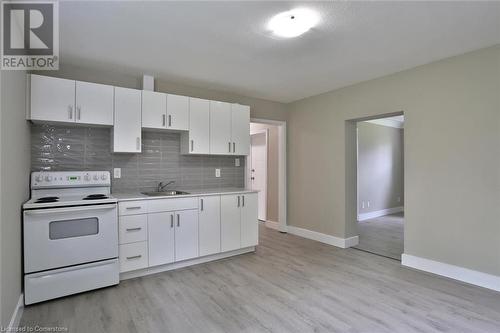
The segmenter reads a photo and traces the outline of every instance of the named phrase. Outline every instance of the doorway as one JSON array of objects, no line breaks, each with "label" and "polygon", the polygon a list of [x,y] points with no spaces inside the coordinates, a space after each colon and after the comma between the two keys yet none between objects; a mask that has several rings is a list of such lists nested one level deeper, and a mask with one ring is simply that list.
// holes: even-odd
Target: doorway
[{"label": "doorway", "polygon": [[286,219],[286,122],[272,120],[252,118],[250,125],[251,146],[250,153],[246,160],[246,186],[259,191],[258,197],[259,203],[259,209],[258,218],[265,223],[266,227],[276,229],[282,232],[287,232]]},{"label": "doorway", "polygon": [[404,115],[356,121],[356,174],[357,184],[356,227],[360,242],[354,248],[401,261],[401,256],[404,251]]}]

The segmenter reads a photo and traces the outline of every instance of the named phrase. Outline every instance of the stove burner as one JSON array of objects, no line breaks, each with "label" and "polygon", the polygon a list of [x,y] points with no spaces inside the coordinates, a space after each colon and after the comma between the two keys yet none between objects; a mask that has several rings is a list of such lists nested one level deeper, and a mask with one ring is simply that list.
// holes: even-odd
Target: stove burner
[{"label": "stove burner", "polygon": [[59,201],[59,197],[51,196],[47,196],[49,197],[43,197],[39,198],[34,202],[37,203],[46,203],[57,202]]},{"label": "stove burner", "polygon": [[104,194],[92,194],[90,195],[86,196],[88,197],[83,198],[83,200],[92,200],[105,199],[110,198]]}]

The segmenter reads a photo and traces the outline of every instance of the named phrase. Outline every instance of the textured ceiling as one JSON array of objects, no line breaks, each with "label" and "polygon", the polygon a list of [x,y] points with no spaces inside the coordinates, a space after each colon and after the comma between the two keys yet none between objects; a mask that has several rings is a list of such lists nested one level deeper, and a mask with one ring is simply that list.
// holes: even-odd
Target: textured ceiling
[{"label": "textured ceiling", "polygon": [[[282,102],[289,102],[362,81],[378,77],[465,52],[500,43],[500,2],[266,2],[72,2],[60,2],[61,62],[122,72],[139,76],[146,72],[162,79]],[[296,39],[281,39],[273,37],[266,29],[266,23],[274,14],[297,7],[307,7],[318,11],[322,19],[317,27]]]}]

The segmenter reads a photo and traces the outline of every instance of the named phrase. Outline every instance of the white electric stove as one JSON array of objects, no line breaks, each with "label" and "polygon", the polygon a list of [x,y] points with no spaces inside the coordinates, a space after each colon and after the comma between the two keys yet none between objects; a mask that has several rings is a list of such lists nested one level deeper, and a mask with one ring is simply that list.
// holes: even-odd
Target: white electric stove
[{"label": "white electric stove", "polygon": [[23,211],[25,304],[30,304],[89,290],[117,284],[119,280],[118,244],[117,200],[111,196],[111,184],[109,171],[77,171],[75,172],[33,172],[31,176],[31,199],[23,205]]}]

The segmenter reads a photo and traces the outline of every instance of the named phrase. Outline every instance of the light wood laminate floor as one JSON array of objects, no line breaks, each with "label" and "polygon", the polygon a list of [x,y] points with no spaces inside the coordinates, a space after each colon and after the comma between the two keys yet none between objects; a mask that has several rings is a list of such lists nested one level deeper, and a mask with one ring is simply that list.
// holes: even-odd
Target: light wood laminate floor
[{"label": "light wood laminate floor", "polygon": [[404,213],[397,213],[358,222],[359,243],[356,248],[395,259],[400,260],[404,249]]},{"label": "light wood laminate floor", "polygon": [[353,249],[341,249],[260,226],[260,244],[256,252],[196,266],[125,281],[118,286],[85,293],[26,307],[20,325],[62,326],[72,332],[315,332],[500,332],[500,293],[405,268],[397,261]]}]

